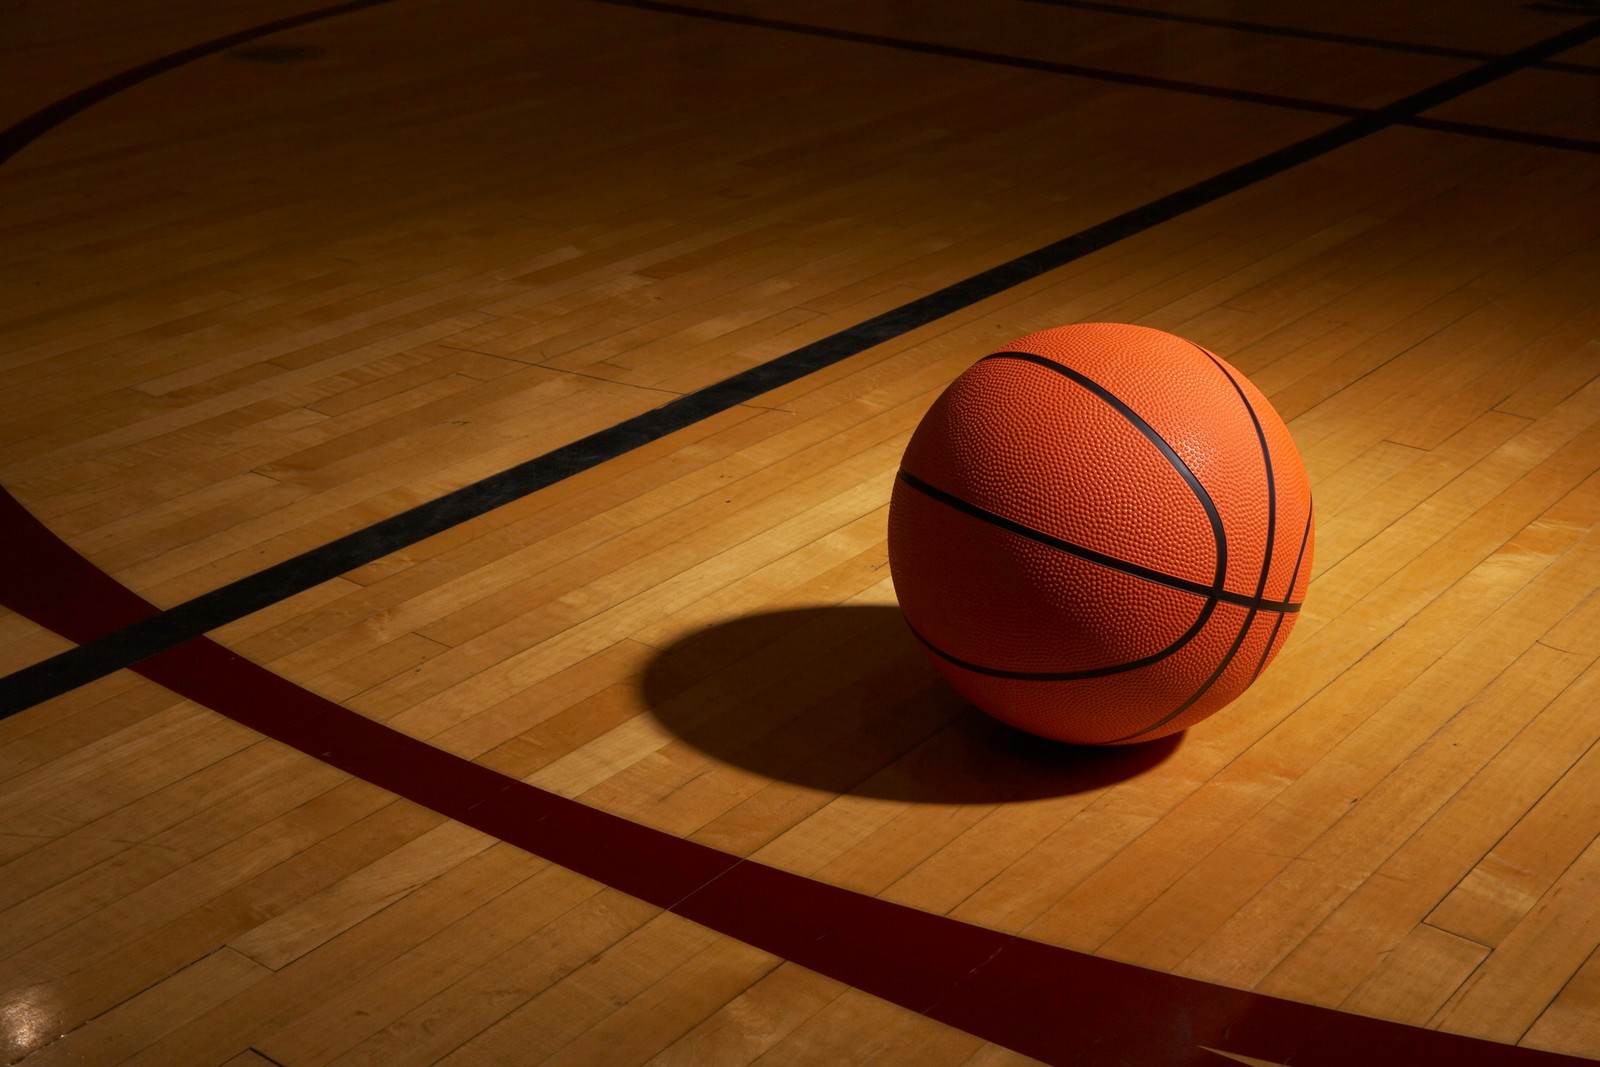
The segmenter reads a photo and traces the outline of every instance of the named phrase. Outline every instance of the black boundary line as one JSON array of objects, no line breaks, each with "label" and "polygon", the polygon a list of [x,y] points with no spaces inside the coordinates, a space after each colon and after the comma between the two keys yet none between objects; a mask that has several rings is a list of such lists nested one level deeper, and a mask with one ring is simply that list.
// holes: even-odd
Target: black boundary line
[{"label": "black boundary line", "polygon": [[1365,114],[1370,109],[1315,100],[1137,74],[1098,67],[1029,58],[959,46],[934,43],[684,5],[660,0],[591,0],[597,3],[826,39],[1046,73],[1076,76],[1094,80],[1210,97],[1350,118]]},{"label": "black boundary line", "polygon": [[[1203,1047],[1300,1067],[1346,1067],[1353,1062],[1402,1067],[1593,1067],[1593,1061],[1351,1014],[1124,964],[897,904],[732,855],[532,786],[421,741],[315,694],[202,636],[136,667],[149,680],[319,761],[591,879],[849,986],[1048,1063],[1093,1067],[1193,1063]],[[0,515],[24,555],[40,564],[27,572],[3,571],[8,601],[19,596],[31,619],[80,640],[131,612],[155,609],[71,549],[0,490]],[[1153,1003],[1181,1025],[1149,1025]],[[80,591],[82,604],[60,600],[63,590]]]},{"label": "black boundary line", "polygon": [[45,133],[95,105],[142,82],[186,64],[265,36],[364,9],[390,3],[395,0],[350,0],[343,3],[276,20],[209,40],[151,60],[108,77],[47,106],[0,132],[0,165],[4,163]]},{"label": "black boundary line", "polygon": [[1596,154],[1600,154],[1600,140],[1576,138],[1528,131],[1523,131],[1444,119],[1416,117],[1403,124],[1409,127],[1537,146]]},{"label": "black boundary line", "polygon": [[[121,669],[548,486],[1016,286],[1084,256],[1333,151],[1546,58],[1600,36],[1599,17],[1495,59],[1373,111],[1174,192],[685,396],[184,602],[153,617],[54,656],[0,679],[0,718]],[[342,12],[386,0],[358,0],[326,11]],[[230,44],[262,35],[255,30],[222,38]],[[192,49],[173,55],[210,54]]]},{"label": "black boundary line", "polygon": [[[1224,29],[1232,31],[1423,55],[1478,61],[1491,59],[1500,53],[1306,29],[1298,27],[1177,13],[1126,5],[1093,2],[1089,0],[1026,0],[1032,3],[1062,8],[1083,10],[1151,20]],[[1582,74],[1600,74],[1600,66],[1573,63],[1544,62],[1532,65],[1540,68]],[[1575,10],[1571,14],[1581,14]]]},{"label": "black boundary line", "polygon": [[[1388,108],[1375,110],[1329,102],[1135,74],[1111,69],[1033,59],[951,45],[932,43],[690,6],[659,0],[591,0],[603,4],[757,28],[1046,73],[1069,75],[1102,82],[1128,85],[1313,113],[1355,117],[1384,113]],[[1420,118],[1414,115],[1388,123],[1437,130],[1466,136],[1596,154],[1600,154],[1600,141],[1546,134],[1487,125]],[[1521,53],[1500,56],[1487,54],[1489,64]],[[1520,67],[1537,66],[1527,62]]]}]

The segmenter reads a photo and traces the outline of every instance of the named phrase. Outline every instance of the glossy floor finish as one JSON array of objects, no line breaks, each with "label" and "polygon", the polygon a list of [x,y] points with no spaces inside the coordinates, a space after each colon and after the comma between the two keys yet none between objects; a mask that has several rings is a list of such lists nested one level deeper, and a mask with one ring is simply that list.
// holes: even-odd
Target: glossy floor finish
[{"label": "glossy floor finish", "polygon": [[[148,0],[91,11],[22,6],[1,92],[0,523],[0,1062],[291,1065],[342,1063],[1551,1063],[1600,1059],[1600,541],[1600,17],[1589,4],[915,3],[363,0],[335,7]],[[1247,372],[1289,422],[1310,471],[1318,522],[1314,577],[1293,639],[1243,699],[1177,738],[1116,750],[1072,750],[1009,733],[945,689],[902,624],[886,564],[885,511],[901,450],[931,399],[967,364],[1023,332],[1079,321],[1137,322],[1191,337]]]}]

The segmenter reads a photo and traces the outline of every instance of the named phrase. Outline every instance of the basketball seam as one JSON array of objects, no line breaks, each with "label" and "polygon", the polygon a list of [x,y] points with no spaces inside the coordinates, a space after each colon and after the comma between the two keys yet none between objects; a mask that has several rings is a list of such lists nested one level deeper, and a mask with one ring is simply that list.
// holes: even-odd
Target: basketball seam
[{"label": "basketball seam", "polygon": [[[1269,447],[1258,415],[1239,383],[1217,357],[1199,345],[1187,342],[1195,349],[1207,357],[1225,377],[1240,399],[1254,427],[1262,457],[1266,479],[1268,514],[1261,572],[1257,584],[1257,600],[1264,593],[1272,559],[1276,528],[1276,483]],[[1136,739],[1173,721],[1195,704],[1216,682],[1234,661],[1258,614],[1254,607],[1247,611],[1246,616],[1228,651],[1210,675],[1193,694],[1167,715],[1141,730],[1108,743],[1122,743]]]},{"label": "basketball seam", "polygon": [[[913,627],[913,634],[930,652],[964,670],[985,675],[1018,680],[1061,681],[1090,678],[1139,669],[1166,658],[1191,641],[1205,627],[1219,601],[1246,608],[1245,617],[1222,660],[1196,690],[1169,713],[1140,730],[1106,743],[1133,741],[1177,719],[1207,693],[1235,661],[1259,614],[1274,612],[1273,636],[1282,627],[1285,615],[1300,610],[1300,602],[1266,600],[1277,530],[1277,485],[1270,447],[1259,414],[1237,379],[1209,350],[1189,342],[1196,351],[1206,356],[1233,388],[1250,420],[1258,442],[1266,480],[1267,529],[1254,597],[1226,590],[1227,538],[1219,510],[1198,478],[1160,433],[1110,390],[1077,370],[1037,353],[1006,351],[993,353],[984,359],[1013,359],[1041,367],[1066,378],[1097,396],[1147,438],[1187,483],[1211,524],[1216,552],[1216,567],[1211,587],[1110,556],[1022,524],[935,487],[901,467],[899,479],[922,494],[981,521],[1100,566],[1205,599],[1206,604],[1188,630],[1163,651],[1118,665],[1071,672],[1024,672],[985,667],[963,661],[935,645]],[[1286,592],[1292,596],[1309,539],[1311,516],[1308,509],[1307,524]],[[1266,665],[1265,653],[1251,681]]]},{"label": "basketball seam", "polygon": [[1120,415],[1153,444],[1186,483],[1205,512],[1213,534],[1216,561],[1212,587],[1219,594],[1224,591],[1227,565],[1227,540],[1220,514],[1204,485],[1161,434],[1128,404],[1103,385],[1071,367],[1034,353],[1002,351],[987,355],[981,362],[999,359],[1015,359],[1038,366],[1066,378],[1095,395]]},{"label": "basketball seam", "polygon": [[[1297,583],[1301,565],[1304,560],[1306,547],[1309,542],[1313,521],[1313,510],[1309,506],[1306,523],[1296,560],[1289,577],[1288,591],[1291,595]],[[1258,679],[1265,668],[1280,629],[1284,620],[1284,615],[1279,614],[1275,621],[1252,677],[1251,685]]]},{"label": "basketball seam", "polygon": [[1035,542],[1118,572],[1209,600],[1216,600],[1240,607],[1283,613],[1294,613],[1300,610],[1299,602],[1264,600],[1186,579],[1111,556],[1012,520],[932,485],[902,467],[897,475],[901,481],[929,498],[982,521]]},{"label": "basketball seam", "polygon": [[1013,680],[1038,681],[1066,681],[1100,677],[1131,671],[1153,664],[1170,655],[1195,637],[1216,609],[1216,599],[1208,599],[1189,628],[1164,649],[1141,658],[1110,665],[1073,671],[1028,671],[989,667],[968,662],[949,653],[929,640],[913,626],[909,626],[914,636],[932,653],[952,664],[973,673]]},{"label": "basketball seam", "polygon": [[[1205,512],[1213,534],[1216,562],[1212,585],[1208,586],[1113,557],[1024,525],[933,486],[902,467],[898,475],[903,482],[927,496],[979,520],[1082,559],[1163,586],[1205,598],[1205,604],[1188,630],[1159,652],[1119,664],[1073,672],[1020,671],[982,666],[959,659],[926,639],[913,628],[913,633],[932,653],[962,669],[987,676],[1029,681],[1067,681],[1127,672],[1152,665],[1182,649],[1202,631],[1220,601],[1248,608],[1247,621],[1263,608],[1282,614],[1298,610],[1298,605],[1280,602],[1265,608],[1260,582],[1254,599],[1225,589],[1227,560],[1226,534],[1219,512],[1204,485],[1161,434],[1120,397],[1082,372],[1035,353],[1004,351],[993,353],[981,360],[1011,359],[1037,366],[1060,375],[1096,396],[1144,436],[1162,455],[1185,482]],[[1195,695],[1175,715],[1199,697]]]}]

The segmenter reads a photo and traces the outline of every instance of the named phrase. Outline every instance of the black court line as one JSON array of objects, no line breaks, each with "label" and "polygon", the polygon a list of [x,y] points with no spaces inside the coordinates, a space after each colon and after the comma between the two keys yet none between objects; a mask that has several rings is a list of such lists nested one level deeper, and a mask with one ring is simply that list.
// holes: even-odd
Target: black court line
[{"label": "black court line", "polygon": [[1600,140],[1577,138],[1455,121],[1451,120],[1417,117],[1403,124],[1409,127],[1551,148],[1596,154],[1600,152]]},{"label": "black court line", "polygon": [[1118,71],[1112,69],[1028,58],[964,47],[806,24],[766,17],[719,11],[657,0],[593,0],[598,3],[679,16],[949,58],[959,59],[1037,72],[1076,76],[1098,81],[1171,91],[1314,113],[1353,117],[1367,113],[1368,109],[1305,98],[1259,92]]},{"label": "black court line", "polygon": [[[1124,72],[1112,69],[1013,56],[1007,54],[793,22],[759,16],[706,9],[659,0],[593,0],[598,3],[833,40],[1040,72],[1073,76],[1093,80],[1314,113],[1354,117],[1383,113],[1386,109],[1375,110],[1325,101]],[[1414,115],[1388,123],[1445,131],[1467,136],[1567,150],[1600,154],[1600,140],[1573,138],[1495,126],[1418,118]],[[1508,57],[1490,54],[1485,61],[1491,63]]]},{"label": "black court line", "polygon": [[115,74],[49,105],[0,132],[0,164],[4,163],[45,133],[109,97],[175,68],[263,37],[356,11],[393,2],[395,0],[351,0],[343,3],[280,19],[206,41],[151,60]]},{"label": "black court line", "polygon": [[0,717],[7,716],[131,665],[377,559],[813,373],[1125,239],[1399,123],[1423,111],[1600,36],[1599,17],[1495,59],[1371,112],[1174,192],[711,385],[224,586],[0,679]]},{"label": "black court line", "polygon": [[[1027,0],[1033,3],[1062,8],[1098,12],[1133,18],[1223,29],[1236,32],[1338,44],[1362,48],[1476,61],[1492,59],[1501,53],[1308,29],[1290,26],[1172,12],[1127,5],[1093,2],[1089,0]],[[1537,68],[1583,74],[1600,74],[1600,66],[1547,61],[1532,65]]]},{"label": "black court line", "polygon": [[[134,668],[154,683],[326,764],[595,881],[836,981],[1045,1062],[1078,1067],[1218,1064],[1226,1054],[1304,1067],[1592,1067],[1592,1061],[1312,1006],[1108,960],[843,889],[643,825],[552,793],[440,749],[316,695],[201,636]],[[0,570],[0,600],[67,638],[81,641],[155,609],[69,548],[0,489],[0,525],[29,569]],[[1064,772],[1079,777],[1096,765],[1134,769],[1148,755],[1075,765]],[[67,589],[82,598],[77,604],[62,601]]]}]

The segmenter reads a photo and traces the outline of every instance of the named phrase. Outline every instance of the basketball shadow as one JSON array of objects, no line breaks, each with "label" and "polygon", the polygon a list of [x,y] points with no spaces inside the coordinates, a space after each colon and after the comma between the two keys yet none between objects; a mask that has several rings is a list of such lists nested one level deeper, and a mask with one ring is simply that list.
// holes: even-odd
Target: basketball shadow
[{"label": "basketball shadow", "polygon": [[1089,747],[1052,742],[1018,731],[981,713],[947,686],[927,661],[896,607],[839,606],[788,610],[742,617],[706,628],[664,649],[647,665],[639,684],[648,707],[660,723],[684,742],[722,762],[771,778],[829,792],[924,803],[993,803],[1061,796],[1107,786],[1153,768],[1177,750],[1180,734],[1133,746]]}]

